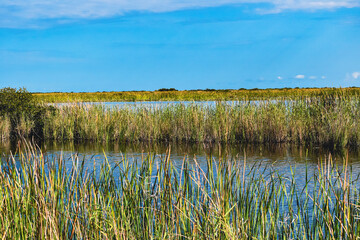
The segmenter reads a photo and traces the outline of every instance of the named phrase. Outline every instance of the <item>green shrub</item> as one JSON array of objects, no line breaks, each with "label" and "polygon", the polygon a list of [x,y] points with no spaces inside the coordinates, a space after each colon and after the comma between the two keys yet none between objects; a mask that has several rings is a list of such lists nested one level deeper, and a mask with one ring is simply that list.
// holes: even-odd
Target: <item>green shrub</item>
[{"label": "green shrub", "polygon": [[26,137],[35,136],[42,137],[43,126],[43,122],[42,117],[47,108],[39,105],[31,93],[30,93],[24,88],[19,88],[19,89],[7,87],[7,88],[0,89],[0,117],[3,119],[7,119],[10,121],[9,136],[13,137],[17,137],[21,136]]},{"label": "green shrub", "polygon": [[23,112],[27,112],[32,111],[35,104],[33,96],[24,88],[19,88],[19,89],[7,87],[7,88],[0,89],[0,115],[2,116],[7,115],[11,117],[12,118],[18,118]]}]

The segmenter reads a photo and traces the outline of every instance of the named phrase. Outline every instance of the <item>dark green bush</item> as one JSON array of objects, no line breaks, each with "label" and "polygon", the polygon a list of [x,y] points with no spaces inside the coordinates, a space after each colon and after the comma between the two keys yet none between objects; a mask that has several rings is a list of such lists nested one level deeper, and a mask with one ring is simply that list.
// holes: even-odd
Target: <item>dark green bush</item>
[{"label": "dark green bush", "polygon": [[12,88],[9,87],[7,88],[0,89],[0,115],[2,116],[7,115],[13,119],[18,118],[20,114],[34,110],[35,102],[33,96],[24,88],[18,88],[20,89]]},{"label": "dark green bush", "polygon": [[179,91],[177,89],[173,88],[162,88],[160,89],[156,90],[158,91]]},{"label": "dark green bush", "polygon": [[[30,93],[24,88],[19,88],[19,89],[7,87],[7,88],[0,89],[0,116],[10,119],[11,127],[11,131],[10,135],[13,137],[29,137],[33,136],[42,137],[43,125],[43,121],[42,117],[47,108],[39,105],[31,93]],[[22,127],[19,126],[24,122],[33,124],[28,132],[24,132]]]}]

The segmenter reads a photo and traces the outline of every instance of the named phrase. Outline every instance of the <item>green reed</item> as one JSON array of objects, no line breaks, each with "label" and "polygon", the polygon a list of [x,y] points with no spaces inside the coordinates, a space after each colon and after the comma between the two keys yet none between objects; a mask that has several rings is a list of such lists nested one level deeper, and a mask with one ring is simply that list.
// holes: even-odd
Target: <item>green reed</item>
[{"label": "green reed", "polygon": [[[208,158],[206,167],[200,168],[195,159],[195,164],[190,166],[185,158],[181,167],[174,166],[169,153],[162,157],[151,156],[145,157],[140,162],[128,160],[126,156],[111,164],[106,158],[100,166],[88,169],[86,162],[74,155],[69,159],[44,155],[40,151],[31,149],[18,152],[16,157],[9,157],[3,160],[0,166],[0,238],[5,239],[358,239],[360,234],[358,181],[348,169],[345,158],[343,167],[332,164],[331,157],[325,161],[319,161],[319,167],[314,172],[306,171],[303,185],[296,182],[296,170],[292,168],[290,177],[283,176],[269,166],[247,166],[245,161],[227,160],[215,161]],[[73,164],[68,167],[67,162]]]},{"label": "green reed", "polygon": [[6,117],[0,117],[0,140],[6,140],[10,138],[11,126],[10,120]]},{"label": "green reed", "polygon": [[[241,101],[232,103],[218,102],[212,105],[195,103],[187,104],[182,103],[178,104],[142,106],[134,107],[130,105],[126,106],[109,108],[102,105],[70,104],[44,111],[36,120],[20,116],[12,131],[22,137],[36,137],[42,139],[67,140],[115,141],[132,142],[138,141],[185,142],[268,143],[281,143],[312,144],[327,146],[332,148],[355,147],[360,144],[360,98],[356,96],[349,96],[345,94],[331,95],[332,94],[319,97],[305,98],[297,98],[284,100]],[[4,115],[0,120],[0,135],[2,139],[9,138],[11,129],[9,125],[9,119]]]},{"label": "green reed", "polygon": [[181,104],[162,106],[139,106],[135,108],[131,106],[109,108],[102,106],[76,104],[59,107],[58,111],[49,113],[44,116],[44,139],[70,140],[121,141],[209,142],[275,143],[288,142],[302,144],[318,144],[338,148],[349,146],[357,146],[360,142],[360,98],[338,96],[336,100],[330,100],[324,97],[320,98],[310,98],[287,101],[261,101],[253,102],[245,101],[229,104],[222,102],[218,102],[214,105],[198,104]]}]

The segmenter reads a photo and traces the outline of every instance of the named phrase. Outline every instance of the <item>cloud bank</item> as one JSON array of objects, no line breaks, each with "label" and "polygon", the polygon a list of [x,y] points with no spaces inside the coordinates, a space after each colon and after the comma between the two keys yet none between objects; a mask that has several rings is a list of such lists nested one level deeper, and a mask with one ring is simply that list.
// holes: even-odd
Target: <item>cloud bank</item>
[{"label": "cloud bank", "polygon": [[218,6],[230,4],[239,4],[266,3],[273,7],[260,12],[276,13],[286,10],[313,10],[324,9],[345,8],[360,7],[360,0],[0,0],[0,24],[3,25],[9,24],[13,21],[26,21],[40,19],[88,19],[109,17],[121,15],[127,12],[134,11],[165,12],[186,9]]},{"label": "cloud bank", "polygon": [[356,79],[360,78],[360,72],[353,72],[352,75],[353,78]]},{"label": "cloud bank", "polygon": [[297,79],[304,79],[305,77],[305,75],[299,75],[301,74],[297,75],[294,77]]}]

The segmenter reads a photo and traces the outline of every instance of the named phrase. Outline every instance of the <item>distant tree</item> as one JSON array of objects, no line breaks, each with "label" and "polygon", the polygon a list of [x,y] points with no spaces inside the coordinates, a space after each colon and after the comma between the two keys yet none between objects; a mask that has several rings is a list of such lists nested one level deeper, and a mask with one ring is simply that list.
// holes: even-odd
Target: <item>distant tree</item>
[{"label": "distant tree", "polygon": [[162,88],[160,89],[156,90],[158,91],[179,91],[177,89],[173,88]]}]

